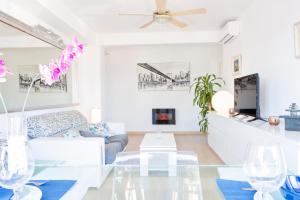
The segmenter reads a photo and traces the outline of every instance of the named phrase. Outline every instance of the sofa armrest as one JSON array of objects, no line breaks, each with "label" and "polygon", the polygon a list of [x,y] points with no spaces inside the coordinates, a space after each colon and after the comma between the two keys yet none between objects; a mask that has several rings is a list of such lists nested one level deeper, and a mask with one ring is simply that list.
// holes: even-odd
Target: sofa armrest
[{"label": "sofa armrest", "polygon": [[105,164],[105,143],[103,138],[60,138],[42,137],[44,138],[39,138],[28,141],[29,146],[33,153],[35,160],[48,160],[63,161],[77,165],[92,165],[101,166]]},{"label": "sofa armrest", "polygon": [[107,124],[110,130],[111,130],[111,134],[114,135],[119,135],[126,134],[125,128],[125,124],[123,123],[107,122]]}]

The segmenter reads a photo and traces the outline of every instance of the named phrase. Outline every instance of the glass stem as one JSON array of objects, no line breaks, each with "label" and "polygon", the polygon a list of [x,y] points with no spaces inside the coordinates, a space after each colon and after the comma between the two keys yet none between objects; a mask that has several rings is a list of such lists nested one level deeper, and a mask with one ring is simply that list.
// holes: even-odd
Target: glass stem
[{"label": "glass stem", "polygon": [[270,194],[267,192],[258,191],[257,194],[256,194],[254,199],[257,200],[269,200],[274,198],[270,198]]},{"label": "glass stem", "polygon": [[14,192],[12,200],[20,200],[20,193],[22,190],[22,188],[17,188],[13,190],[13,194]]}]

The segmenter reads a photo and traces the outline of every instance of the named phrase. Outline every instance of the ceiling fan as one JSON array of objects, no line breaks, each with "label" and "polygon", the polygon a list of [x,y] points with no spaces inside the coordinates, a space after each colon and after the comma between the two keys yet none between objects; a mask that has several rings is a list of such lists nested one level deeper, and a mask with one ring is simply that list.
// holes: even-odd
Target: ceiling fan
[{"label": "ceiling fan", "polygon": [[156,2],[157,10],[152,14],[137,14],[121,13],[118,15],[125,16],[123,15],[130,16],[153,16],[153,19],[142,26],[140,27],[141,29],[146,28],[153,24],[155,22],[159,23],[160,24],[170,23],[180,28],[183,28],[187,26],[187,24],[173,17],[182,16],[204,14],[207,12],[205,8],[199,8],[187,10],[179,11],[172,12],[166,8],[166,0],[155,0]]}]

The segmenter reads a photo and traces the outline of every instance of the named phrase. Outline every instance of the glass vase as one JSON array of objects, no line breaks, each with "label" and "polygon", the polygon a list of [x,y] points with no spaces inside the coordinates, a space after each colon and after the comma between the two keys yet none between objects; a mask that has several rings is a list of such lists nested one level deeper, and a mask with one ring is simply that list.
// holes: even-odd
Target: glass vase
[{"label": "glass vase", "polygon": [[29,181],[33,174],[34,170],[34,160],[31,152],[27,145],[27,135],[25,119],[22,117],[10,117],[8,120],[8,130],[7,139],[5,143],[1,144],[0,149],[0,186],[7,189],[12,189],[14,193],[12,199],[16,200],[20,200],[20,193],[22,190],[24,185]]}]

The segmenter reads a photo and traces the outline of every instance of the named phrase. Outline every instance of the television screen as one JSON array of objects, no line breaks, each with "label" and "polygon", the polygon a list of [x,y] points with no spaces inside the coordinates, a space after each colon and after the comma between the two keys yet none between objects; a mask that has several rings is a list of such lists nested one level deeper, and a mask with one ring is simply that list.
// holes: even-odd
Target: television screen
[{"label": "television screen", "polygon": [[259,78],[258,74],[253,74],[251,75],[235,79],[234,84],[234,102],[235,110],[237,113],[251,116],[259,118],[260,117],[259,100]]}]

